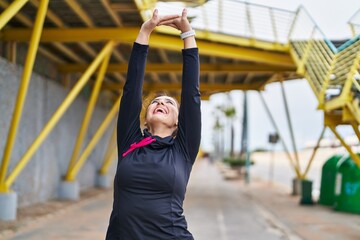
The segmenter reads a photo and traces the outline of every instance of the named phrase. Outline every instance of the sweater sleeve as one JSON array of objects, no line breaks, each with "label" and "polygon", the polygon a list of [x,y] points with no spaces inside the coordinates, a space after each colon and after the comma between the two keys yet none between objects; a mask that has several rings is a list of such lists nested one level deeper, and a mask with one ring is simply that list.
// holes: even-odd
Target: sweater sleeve
[{"label": "sweater sleeve", "polygon": [[177,137],[183,147],[183,151],[185,152],[192,163],[194,162],[198,152],[200,144],[201,136],[201,112],[200,108],[201,102],[199,88],[199,59],[198,48],[191,48],[182,50],[183,56],[182,90],[181,95],[181,103],[179,113],[179,117],[178,132]]},{"label": "sweater sleeve", "polygon": [[142,106],[142,89],[145,70],[146,61],[149,45],[142,45],[135,42],[132,49],[131,55],[129,61],[126,82],[123,89],[123,94],[121,100],[118,119],[117,128],[117,141],[119,156],[135,141],[135,139],[141,136],[140,121],[140,114]]}]

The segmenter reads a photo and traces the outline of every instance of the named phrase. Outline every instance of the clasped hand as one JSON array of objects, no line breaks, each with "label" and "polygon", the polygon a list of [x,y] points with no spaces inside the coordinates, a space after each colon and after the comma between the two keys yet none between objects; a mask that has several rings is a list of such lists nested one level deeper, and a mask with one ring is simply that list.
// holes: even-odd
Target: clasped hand
[{"label": "clasped hand", "polygon": [[170,15],[160,16],[158,15],[158,11],[156,8],[153,13],[153,14],[152,18],[143,23],[140,31],[149,35],[150,35],[153,30],[158,26],[169,26],[181,31],[183,33],[191,30],[191,27],[189,22],[187,18],[187,11],[185,8],[182,12],[182,16],[176,15]]}]

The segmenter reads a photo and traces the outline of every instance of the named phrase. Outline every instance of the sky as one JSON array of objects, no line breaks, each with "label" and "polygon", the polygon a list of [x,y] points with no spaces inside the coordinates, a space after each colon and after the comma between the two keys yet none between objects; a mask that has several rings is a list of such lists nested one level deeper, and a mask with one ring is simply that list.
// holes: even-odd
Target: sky
[{"label": "sky", "polygon": [[[351,32],[347,22],[350,18],[360,7],[360,0],[326,0],[293,0],[289,1],[279,0],[252,0],[246,2],[259,4],[295,11],[300,5],[304,6],[328,39],[346,39],[351,37]],[[321,111],[316,110],[317,106],[317,101],[314,94],[306,80],[300,79],[301,80],[286,81],[284,85],[287,97],[294,133],[297,148],[302,150],[309,141],[316,141],[320,134],[323,126],[323,115]],[[271,124],[263,106],[260,100],[259,93],[250,90],[248,95],[249,127],[249,145],[250,149],[263,148],[269,148],[271,147],[267,142],[269,134],[275,132]],[[288,144],[288,148],[291,150],[289,129],[287,123],[284,105],[282,98],[280,84],[274,83],[266,86],[265,91],[263,95],[280,129],[281,134]],[[213,139],[217,137],[213,132],[215,107],[227,101],[224,94],[217,94],[212,96],[209,101],[202,101],[202,108],[203,121],[202,134],[202,142],[201,146],[204,151],[213,151]],[[238,113],[236,128],[235,149],[239,150],[240,146],[242,104],[243,94],[241,91],[232,91],[231,94],[233,101]],[[340,130],[344,137],[354,134],[348,127],[344,127]],[[335,138],[328,129],[325,134],[326,138]],[[278,143],[274,149],[281,150],[282,146]],[[229,138],[225,138],[226,145],[229,145]]]}]

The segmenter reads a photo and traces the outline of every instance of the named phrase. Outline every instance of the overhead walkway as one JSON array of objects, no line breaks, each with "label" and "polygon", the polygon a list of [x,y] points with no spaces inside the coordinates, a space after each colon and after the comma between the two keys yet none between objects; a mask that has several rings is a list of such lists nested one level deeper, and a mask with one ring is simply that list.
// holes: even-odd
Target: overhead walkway
[{"label": "overhead walkway", "polygon": [[[72,155],[68,162],[67,170],[62,179],[65,184],[75,182],[84,165],[117,114],[121,93],[121,88],[124,84],[127,59],[133,42],[143,21],[149,17],[157,2],[152,0],[94,1],[88,5],[87,1],[73,0],[56,1],[40,0],[24,0],[10,1],[0,0],[0,6],[3,11],[0,17],[0,38],[7,50],[6,56],[11,63],[18,63],[17,46],[26,43],[29,49],[24,62],[24,68],[13,116],[4,116],[11,122],[4,146],[0,169],[0,193],[12,193],[11,189],[42,144],[83,89],[88,89],[89,103],[74,146],[69,146],[72,150]],[[263,91],[267,84],[306,77],[319,103],[319,109],[324,112],[325,126],[331,129],[360,167],[360,160],[337,132],[336,127],[340,125],[351,125],[360,140],[359,126],[360,120],[359,97],[360,84],[359,79],[360,43],[359,35],[337,48],[325,37],[303,8],[294,12],[232,0],[219,1],[186,1],[189,7],[193,27],[197,30],[197,41],[200,49],[202,66],[201,83],[202,95],[205,99],[214,93],[228,91],[235,89]],[[45,74],[55,74],[64,87],[69,89],[69,93],[19,160],[11,158],[28,90],[32,71],[45,71]],[[181,58],[179,53],[183,45],[176,32],[163,28],[152,35],[144,93],[149,96],[159,89],[167,89],[175,96],[179,94],[180,86]],[[108,113],[88,143],[84,143],[84,137],[88,130],[95,104],[100,94],[106,95],[110,104]],[[103,178],[109,171],[109,167],[116,153],[113,133],[106,155],[97,173]],[[312,160],[302,172],[298,158],[289,156],[290,160],[298,178],[305,178]],[[55,66],[56,72],[50,73],[36,63],[35,58],[37,53]],[[165,6],[165,11],[169,14],[172,7]],[[356,30],[356,25],[353,21],[351,27]],[[83,74],[78,79],[78,72]],[[339,93],[333,94],[333,89]]]},{"label": "overhead walkway", "polygon": [[[297,73],[304,76],[306,78],[318,100],[318,108],[324,112],[324,125],[329,128],[336,136],[347,150],[358,166],[360,167],[360,159],[351,149],[346,143],[337,131],[336,127],[340,125],[350,125],[360,141],[359,123],[360,125],[360,77],[359,73],[360,61],[360,35],[356,36],[337,47],[330,41],[326,38],[313,20],[309,15],[304,8],[300,8],[297,13],[297,17],[290,35],[289,41],[290,45],[290,52],[297,66]],[[307,24],[303,23],[307,20]]]}]

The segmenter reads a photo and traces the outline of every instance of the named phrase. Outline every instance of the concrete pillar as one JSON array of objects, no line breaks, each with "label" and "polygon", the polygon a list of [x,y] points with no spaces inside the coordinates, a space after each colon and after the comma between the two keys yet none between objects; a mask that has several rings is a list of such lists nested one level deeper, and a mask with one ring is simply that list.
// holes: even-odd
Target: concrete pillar
[{"label": "concrete pillar", "polygon": [[292,195],[297,196],[295,195],[300,195],[301,193],[301,180],[302,179],[294,178],[292,182]]},{"label": "concrete pillar", "polygon": [[59,199],[64,200],[78,200],[80,195],[80,191],[79,184],[77,181],[63,181],[60,183],[58,195]]},{"label": "concrete pillar", "polygon": [[95,182],[96,187],[103,188],[110,188],[111,186],[111,180],[109,176],[110,175],[98,173],[96,177],[96,184]]},{"label": "concrete pillar", "polygon": [[9,221],[16,220],[17,206],[17,196],[16,192],[9,192],[7,193],[0,193],[0,220],[7,221]]}]

